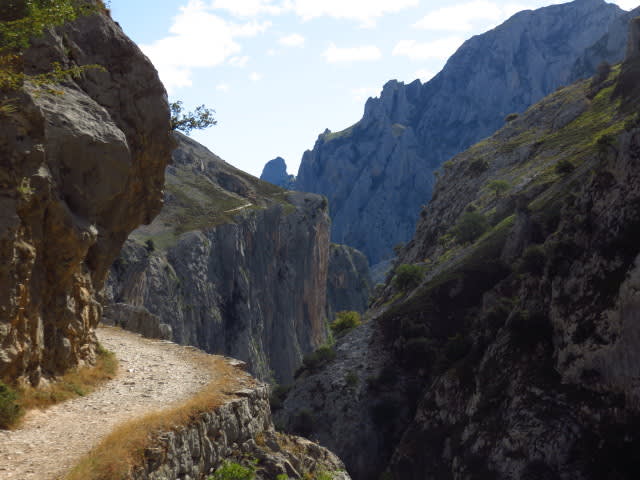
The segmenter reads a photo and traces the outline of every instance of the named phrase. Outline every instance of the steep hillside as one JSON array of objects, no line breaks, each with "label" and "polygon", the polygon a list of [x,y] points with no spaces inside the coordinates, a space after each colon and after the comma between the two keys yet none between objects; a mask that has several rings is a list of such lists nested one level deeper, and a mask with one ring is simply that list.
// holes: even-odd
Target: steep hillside
[{"label": "steep hillside", "polygon": [[[446,163],[430,204],[423,210],[416,234],[400,257],[399,264],[416,265],[416,272],[394,277],[369,313],[370,321],[337,341],[337,358],[318,372],[306,372],[296,383],[278,414],[278,421],[295,431],[309,412],[313,419],[306,433],[320,439],[343,458],[354,478],[374,478],[385,470],[388,478],[407,479],[477,478],[506,479],[633,479],[640,475],[639,396],[637,305],[640,211],[640,19],[633,22],[627,61],[607,75],[561,88],[492,136]],[[348,443],[335,432],[348,431]]]},{"label": "steep hillside", "polygon": [[[569,84],[579,76],[594,74],[596,54],[584,52],[598,42],[605,42],[607,47],[597,50],[597,60],[619,61],[623,55],[626,26],[619,20],[625,13],[616,6],[600,0],[579,0],[571,3],[518,13],[499,27],[465,42],[436,77],[423,86],[418,80],[408,85],[392,80],[385,86],[379,99],[368,99],[362,120],[342,132],[325,132],[319,136],[313,150],[305,152],[295,185],[298,190],[319,193],[328,196],[332,221],[332,241],[352,246],[364,252],[373,264],[392,256],[392,247],[411,238],[421,206],[430,200],[434,182],[433,172],[447,159],[497,130],[509,113],[520,112],[560,86]],[[600,40],[609,33],[608,40]]]},{"label": "steep hillside", "polygon": [[0,119],[0,327],[0,379],[11,380],[25,379],[36,385],[42,376],[58,374],[81,363],[93,361],[95,344],[94,328],[100,320],[101,308],[95,294],[103,287],[106,274],[128,234],[141,223],[150,221],[161,208],[164,172],[173,144],[170,138],[169,111],[165,91],[153,66],[138,48],[106,14],[98,11],[47,33],[20,57],[25,72],[33,74],[49,71],[53,62],[59,62],[62,67],[99,64],[104,70],[89,69],[77,80],[69,80],[51,90],[27,84],[18,92],[2,92],[3,107],[14,106],[16,111],[4,109]]},{"label": "steep hillside", "polygon": [[[148,310],[141,327],[149,330],[149,321],[170,326],[175,341],[200,347],[209,352],[226,354],[247,362],[251,371],[262,379],[274,378],[280,382],[289,382],[305,354],[312,351],[326,340],[327,277],[329,266],[329,223],[326,200],[318,195],[288,192],[234,168],[188,137],[179,134],[173,163],[167,170],[166,206],[153,223],[134,232],[113,268],[108,291],[110,316],[118,317],[121,310],[131,311],[127,304]],[[369,288],[347,279],[357,289]],[[353,295],[369,295],[356,290]]]}]

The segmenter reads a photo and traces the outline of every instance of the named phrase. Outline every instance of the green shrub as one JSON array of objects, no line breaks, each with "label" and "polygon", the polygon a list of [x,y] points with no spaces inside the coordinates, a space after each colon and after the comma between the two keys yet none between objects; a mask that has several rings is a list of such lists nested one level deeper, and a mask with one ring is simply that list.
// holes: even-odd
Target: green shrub
[{"label": "green shrub", "polygon": [[474,211],[472,212],[467,212],[463,213],[458,222],[454,228],[453,232],[456,238],[459,243],[465,243],[474,241],[487,231],[489,227],[489,222],[483,214],[479,212]]},{"label": "green shrub", "polygon": [[256,469],[254,465],[248,466],[244,466],[238,463],[225,461],[222,466],[217,469],[212,476],[209,477],[209,480],[253,480],[255,477]]},{"label": "green shrub", "polygon": [[624,127],[626,131],[630,131],[639,126],[640,126],[640,115],[636,114],[625,121]]},{"label": "green shrub", "polygon": [[556,164],[555,169],[556,173],[560,175],[566,175],[571,173],[575,170],[575,166],[572,162],[567,159],[562,159]]},{"label": "green shrub", "polygon": [[483,158],[479,158],[477,159],[476,159],[471,162],[469,167],[472,172],[478,174],[482,173],[489,169],[489,164],[487,160]]},{"label": "green shrub", "polygon": [[422,281],[425,275],[424,268],[420,266],[411,264],[400,264],[395,271],[395,275],[392,280],[394,287],[398,290],[406,292],[417,287]]},{"label": "green shrub", "polygon": [[147,251],[151,253],[151,252],[155,251],[155,244],[153,240],[154,239],[148,239],[145,243],[145,247]]},{"label": "green shrub", "polygon": [[546,255],[544,249],[539,245],[534,245],[527,248],[524,252],[517,269],[522,273],[530,273],[536,275],[543,273],[546,261]]},{"label": "green shrub", "polygon": [[291,427],[293,433],[303,437],[308,437],[314,430],[315,418],[312,412],[308,409],[303,409],[298,411],[295,415],[292,420]]},{"label": "green shrub", "polygon": [[272,412],[283,408],[283,405],[286,398],[292,387],[287,385],[275,385],[272,389],[270,395],[270,405]]},{"label": "green shrub", "polygon": [[22,409],[17,402],[17,393],[11,388],[2,382],[0,382],[0,428],[5,429],[9,428],[17,423],[23,413]]},{"label": "green shrub", "polygon": [[345,382],[347,386],[352,388],[356,386],[358,384],[359,380],[358,376],[354,371],[350,371],[346,374],[345,378]]},{"label": "green shrub", "polygon": [[335,320],[331,323],[330,327],[334,335],[340,335],[345,333],[362,324],[361,317],[359,313],[355,311],[342,311],[336,313]]},{"label": "green shrub", "polygon": [[510,184],[503,180],[494,180],[488,183],[487,188],[495,194],[496,198],[500,197],[506,192],[510,189]]},{"label": "green shrub", "polygon": [[608,148],[614,145],[616,140],[615,136],[611,134],[602,134],[598,139],[596,143],[598,147],[598,149],[602,152],[606,152]]},{"label": "green shrub", "polygon": [[313,372],[323,365],[335,359],[336,353],[333,347],[329,345],[323,345],[313,352],[303,357],[303,368]]},{"label": "green shrub", "polygon": [[516,113],[509,113],[505,118],[505,123],[508,123],[518,118],[520,114]]},{"label": "green shrub", "polygon": [[611,66],[608,62],[604,61],[598,65],[596,73],[592,80],[592,87],[596,87],[603,83],[609,76],[612,70]]}]

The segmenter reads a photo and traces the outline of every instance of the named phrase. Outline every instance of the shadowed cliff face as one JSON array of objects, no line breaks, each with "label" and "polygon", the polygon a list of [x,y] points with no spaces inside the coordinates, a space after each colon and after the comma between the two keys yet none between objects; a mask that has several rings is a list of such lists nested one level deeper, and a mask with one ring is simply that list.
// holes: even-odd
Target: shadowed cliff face
[{"label": "shadowed cliff face", "polygon": [[[465,42],[438,75],[424,85],[417,81],[407,85],[393,80],[385,85],[380,98],[368,99],[362,121],[341,132],[326,132],[320,135],[313,149],[304,153],[295,186],[298,190],[319,193],[328,196],[332,221],[332,241],[353,246],[366,254],[372,265],[392,256],[392,246],[411,239],[421,206],[429,201],[434,183],[433,173],[444,161],[502,127],[506,115],[524,110],[542,97],[582,76],[591,76],[600,60],[620,61],[624,54],[627,15],[616,6],[600,0],[580,1],[517,14],[499,27]],[[595,44],[600,46],[585,52]]]},{"label": "shadowed cliff face", "polygon": [[[391,478],[420,480],[454,478],[595,480],[605,478],[634,479],[640,475],[638,423],[640,419],[638,301],[640,250],[637,240],[640,229],[640,91],[639,44],[630,39],[628,60],[606,75],[559,89],[492,136],[453,158],[445,168],[429,205],[423,210],[415,236],[401,254],[398,262],[421,265],[426,275],[419,287],[402,292],[391,281],[367,315],[371,320],[337,342],[337,358],[324,369],[297,382],[276,419],[295,431],[303,409],[311,408],[316,421],[307,430],[342,457],[354,479],[375,478],[385,469]],[[463,239],[461,233],[470,215],[486,219],[486,232]],[[506,191],[496,195],[490,182],[506,181]],[[640,22],[632,22],[631,39],[639,38]]]},{"label": "shadowed cliff face", "polygon": [[[167,169],[167,205],[152,224],[135,232],[112,271],[109,296],[113,301],[144,307],[172,328],[174,341],[200,347],[209,352],[226,354],[247,362],[252,372],[264,380],[273,376],[280,382],[290,381],[304,354],[311,352],[326,340],[327,279],[329,260],[329,223],[326,200],[318,195],[284,191],[234,168],[197,143],[180,134],[173,165]],[[153,242],[153,252],[144,242]]]},{"label": "shadowed cliff face", "polygon": [[42,375],[58,374],[80,363],[92,361],[94,352],[93,329],[100,319],[101,309],[95,294],[102,288],[106,274],[127,236],[139,224],[151,221],[161,208],[164,172],[173,144],[169,134],[169,113],[165,91],[151,63],[106,14],[96,14],[81,18],[36,40],[23,57],[27,73],[45,72],[55,60],[63,65],[101,64],[106,71],[88,70],[81,79],[56,86],[56,93],[27,86],[13,98],[18,112],[0,118],[0,302],[0,378],[14,379],[26,377],[36,384]]}]

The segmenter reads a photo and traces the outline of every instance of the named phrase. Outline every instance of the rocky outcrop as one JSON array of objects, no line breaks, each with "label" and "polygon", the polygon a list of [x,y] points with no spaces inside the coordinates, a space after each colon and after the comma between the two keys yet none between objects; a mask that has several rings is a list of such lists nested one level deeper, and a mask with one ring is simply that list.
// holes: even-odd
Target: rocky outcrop
[{"label": "rocky outcrop", "polygon": [[[286,399],[278,420],[292,430],[304,404],[319,419],[308,432],[312,437],[331,438],[337,430],[349,432],[351,446],[338,440],[326,444],[342,457],[354,479],[375,478],[384,471],[389,478],[416,479],[465,478],[523,479],[543,478],[564,479],[636,478],[640,473],[637,452],[640,447],[638,387],[637,283],[640,248],[635,240],[640,227],[640,133],[637,56],[632,56],[605,78],[584,81],[559,90],[511,122],[493,136],[452,159],[445,167],[430,204],[424,209],[414,238],[401,253],[398,263],[419,265],[426,276],[406,291],[398,291],[397,282],[390,282],[367,316],[372,319],[337,342],[337,358],[319,372],[298,380]],[[337,371],[369,376],[366,385],[338,379]],[[382,459],[371,472],[362,457],[366,456]],[[353,358],[348,352],[360,343],[366,350]],[[496,194],[495,181],[505,182],[507,191]],[[371,448],[361,452],[365,436],[374,440]],[[472,225],[485,225],[470,234]]]},{"label": "rocky outcrop", "polygon": [[104,69],[87,69],[80,78],[55,86],[55,92],[28,84],[9,98],[17,111],[0,116],[0,342],[0,379],[27,379],[36,385],[42,375],[51,376],[93,359],[95,342],[93,331],[100,319],[101,307],[95,296],[102,287],[108,270],[129,233],[140,224],[151,220],[161,207],[164,170],[173,145],[169,135],[169,111],[165,91],[153,66],[138,48],[105,13],[95,13],[48,32],[23,54],[24,70],[32,74],[47,71],[53,61],[65,66],[100,64]]},{"label": "rocky outcrop", "polygon": [[134,306],[122,303],[114,303],[104,306],[101,324],[117,326],[132,332],[138,333],[147,338],[154,338],[166,340],[170,340],[174,337],[171,326],[160,321],[159,317],[150,313],[146,308],[139,306]]},{"label": "rocky outcrop", "polygon": [[334,480],[350,480],[349,476],[344,470],[344,465],[336,456],[326,449],[305,439],[279,433],[274,430],[270,413],[267,388],[263,385],[227,393],[236,396],[211,412],[202,414],[187,425],[176,430],[159,435],[154,445],[146,450],[140,467],[135,470],[131,478],[135,480],[175,480],[187,478],[203,479],[226,461],[242,464],[255,459],[259,466],[256,478],[260,480],[276,480],[277,475],[284,475],[290,478],[302,478],[307,475],[311,478],[323,474]]},{"label": "rocky outcrop", "polygon": [[570,84],[579,75],[592,75],[596,65],[583,61],[580,71],[572,72],[572,67],[593,44],[609,33],[608,49],[597,58],[614,62],[622,57],[624,44],[617,40],[624,37],[626,29],[620,19],[626,12],[601,0],[581,0],[562,5],[554,5],[537,10],[520,12],[499,27],[470,39],[461,46],[438,75],[424,85],[417,81],[407,85],[394,81],[386,84],[379,99],[368,99],[362,120],[344,131],[335,133],[327,131],[320,135],[313,149],[304,154],[295,185],[298,190],[319,193],[328,196],[332,221],[332,242],[350,245],[364,252],[373,265],[392,256],[392,247],[411,238],[421,206],[430,199],[434,183],[433,172],[452,156],[492,133],[504,124],[505,115],[522,111],[560,86]]},{"label": "rocky outcrop", "polygon": [[360,312],[364,312],[368,306],[372,285],[368,262],[363,253],[345,245],[331,244],[329,254],[328,280],[327,291],[327,306],[328,318],[332,319],[336,312],[352,310]]},{"label": "rocky outcrop", "polygon": [[268,162],[263,169],[260,179],[289,190],[292,189],[295,181],[295,176],[291,175],[287,173],[287,168],[284,158],[278,157]]},{"label": "rocky outcrop", "polygon": [[174,341],[199,347],[208,352],[226,354],[247,362],[251,371],[262,379],[274,377],[279,382],[289,382],[304,356],[326,340],[326,300],[329,251],[329,222],[325,199],[317,195],[285,191],[235,169],[192,140],[180,135],[173,165],[167,169],[167,205],[152,224],[135,232],[113,268],[107,295],[114,302],[144,307],[172,328]]}]

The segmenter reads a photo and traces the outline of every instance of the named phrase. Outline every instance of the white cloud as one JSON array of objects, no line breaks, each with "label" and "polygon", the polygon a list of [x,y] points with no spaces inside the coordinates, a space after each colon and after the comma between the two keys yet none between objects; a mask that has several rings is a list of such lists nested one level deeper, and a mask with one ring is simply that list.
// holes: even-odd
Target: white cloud
[{"label": "white cloud", "polygon": [[367,100],[371,97],[375,97],[379,96],[380,92],[380,88],[370,87],[360,87],[362,88],[353,89],[351,92],[353,97],[352,97],[354,101],[361,104]]},{"label": "white cloud", "polygon": [[[255,36],[269,28],[270,22],[259,23],[254,21],[244,24],[231,23],[209,12],[207,7],[202,0],[190,0],[186,6],[180,8],[180,13],[174,18],[168,36],[150,44],[140,46],[155,65],[166,88],[171,92],[177,88],[191,86],[192,69],[214,67],[225,63],[226,60],[240,52],[242,48],[236,38]],[[206,45],[206,49],[198,48]]]},{"label": "white cloud", "polygon": [[397,43],[393,51],[393,56],[405,56],[412,60],[420,61],[430,59],[448,59],[459,47],[463,43],[463,39],[459,37],[446,37],[434,41],[421,43],[414,40],[403,40]]},{"label": "white cloud", "polygon": [[227,92],[230,90],[230,86],[227,84],[223,83],[216,85],[216,90],[226,93]]},{"label": "white cloud", "polygon": [[286,9],[286,6],[272,0],[215,0],[211,2],[211,8],[226,10],[233,15],[241,17],[254,17],[260,14],[278,15]]},{"label": "white cloud", "polygon": [[328,63],[347,63],[359,61],[374,61],[383,57],[379,48],[371,45],[367,46],[341,48],[332,43],[328,47],[322,54]]},{"label": "white cloud", "polygon": [[296,13],[305,20],[309,20],[318,17],[327,16],[335,18],[355,20],[359,22],[365,27],[371,27],[375,25],[376,19],[390,13],[395,13],[410,7],[417,6],[420,0],[395,0],[395,1],[383,0],[292,0],[293,8]]},{"label": "white cloud", "polygon": [[267,55],[270,56],[276,56],[279,52],[274,49],[270,49],[267,51]]},{"label": "white cloud", "polygon": [[305,41],[304,37],[298,34],[294,33],[280,38],[279,40],[279,44],[284,46],[291,47],[300,47],[304,46]]},{"label": "white cloud", "polygon": [[242,68],[246,66],[249,60],[249,56],[234,56],[229,59],[228,63],[232,66]]},{"label": "white cloud", "polygon": [[357,20],[363,27],[373,27],[377,19],[389,13],[394,13],[419,4],[419,0],[396,0],[392,2],[388,0],[260,0],[212,0],[210,4],[212,8],[224,10],[238,17],[255,17],[259,15],[278,15],[289,12],[293,12],[304,20],[327,16],[340,19]]},{"label": "white cloud", "polygon": [[433,71],[425,69],[420,69],[414,73],[414,77],[412,80],[416,79],[416,78],[421,80],[421,82],[425,83],[432,79],[435,75]]},{"label": "white cloud", "polygon": [[272,26],[272,22],[268,21],[262,22],[258,22],[254,20],[248,23],[239,25],[234,24],[232,27],[232,31],[235,36],[242,37],[253,37],[261,33],[263,33]]},{"label": "white cloud", "polygon": [[480,27],[486,27],[487,23],[494,25],[500,24],[517,12],[532,8],[536,8],[540,5],[530,2],[529,5],[516,3],[500,4],[492,1],[484,0],[474,0],[469,2],[443,7],[432,11],[425,16],[413,25],[414,28],[432,30],[466,32],[471,32],[478,23]]},{"label": "white cloud", "polygon": [[257,72],[253,72],[249,75],[249,79],[254,82],[260,81],[263,77],[262,74],[261,74]]},{"label": "white cloud", "polygon": [[626,10],[631,10],[639,6],[640,6],[638,0],[617,0],[613,3],[615,3],[620,7]]}]

